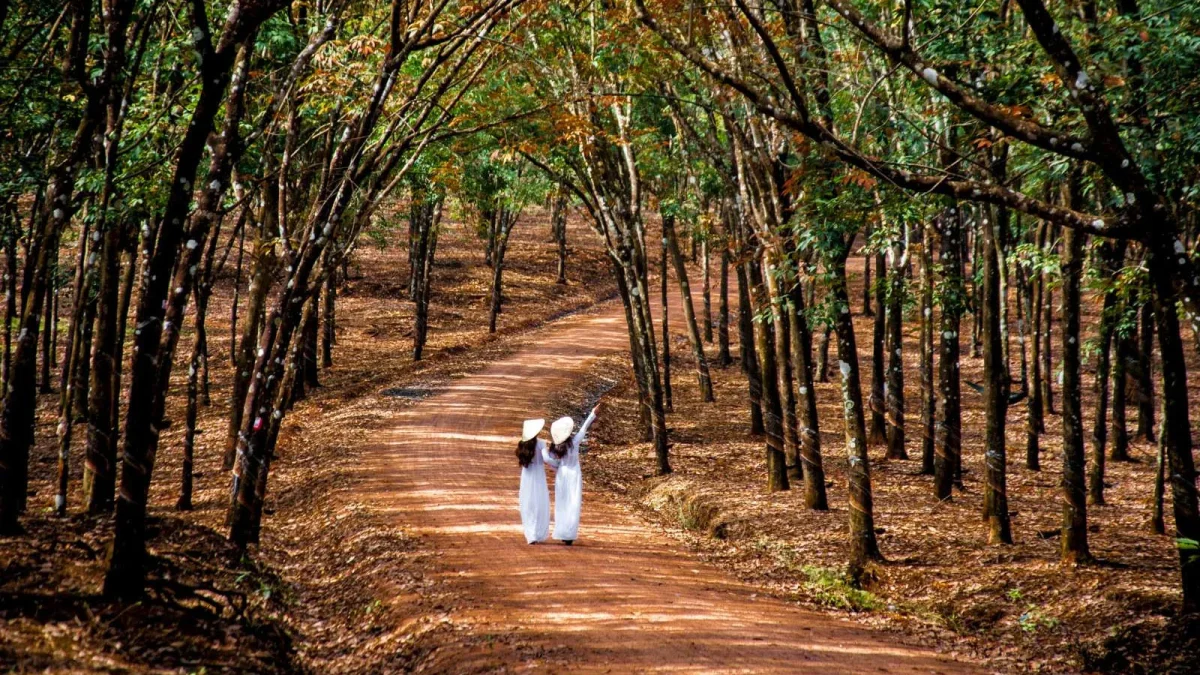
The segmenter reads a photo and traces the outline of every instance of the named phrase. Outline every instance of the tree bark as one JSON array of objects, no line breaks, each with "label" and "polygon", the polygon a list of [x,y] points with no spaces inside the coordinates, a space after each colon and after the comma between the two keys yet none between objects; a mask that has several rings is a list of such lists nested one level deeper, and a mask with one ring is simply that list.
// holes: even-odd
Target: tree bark
[{"label": "tree bark", "polygon": [[849,249],[848,244],[844,251],[833,255],[829,263],[833,286],[831,290],[836,314],[835,323],[838,336],[838,353],[848,459],[847,473],[849,498],[849,531],[851,540],[849,562],[849,569],[854,578],[860,578],[869,561],[883,559],[877,543],[873,518],[873,498],[870,477],[864,414],[857,351],[846,279],[845,262]]},{"label": "tree bark", "polygon": [[1148,301],[1143,305],[1141,314],[1140,347],[1138,352],[1139,366],[1139,386],[1140,390],[1138,424],[1134,435],[1152,443],[1155,439],[1154,400],[1154,381],[1152,375],[1154,365],[1153,352],[1155,324],[1153,318],[1152,302]]},{"label": "tree bark", "polygon": [[739,314],[739,345],[742,369],[748,381],[748,398],[750,409],[751,426],[750,433],[757,436],[765,433],[765,428],[762,399],[761,374],[756,352],[756,339],[753,320],[753,310],[749,291],[750,283],[746,264],[736,264],[738,280]]},{"label": "tree bark", "polygon": [[962,279],[961,244],[961,214],[955,205],[942,215],[941,256],[943,279],[941,303],[940,337],[938,378],[940,393],[938,400],[938,420],[935,453],[935,496],[940,500],[950,499],[952,488],[958,478],[961,448],[961,401],[959,365],[960,355],[959,331],[965,296]]},{"label": "tree bark", "polygon": [[728,249],[723,246],[721,252],[718,321],[718,347],[717,366],[723,368],[728,367],[732,362],[730,347],[730,340],[729,323],[730,319],[729,304],[729,271],[730,255]]},{"label": "tree bark", "polygon": [[665,235],[662,239],[661,252],[661,267],[660,271],[661,291],[662,355],[663,388],[664,396],[664,406],[667,412],[673,412],[673,404],[671,382],[671,365],[669,319],[668,284],[668,242]]},{"label": "tree bark", "polygon": [[933,476],[935,472],[936,395],[934,379],[934,290],[933,249],[936,237],[935,229],[928,223],[924,223],[921,249],[920,346],[921,425],[922,437],[922,461],[921,474]]},{"label": "tree bark", "polygon": [[888,271],[886,301],[886,349],[888,357],[887,379],[885,397],[888,447],[886,455],[887,459],[907,460],[905,429],[905,410],[903,344],[903,325],[904,273],[907,255],[902,242],[895,242],[891,250],[892,261]]},{"label": "tree bark", "polygon": [[662,217],[662,227],[673,262],[683,302],[684,319],[688,337],[696,362],[698,381],[702,402],[715,402],[709,368],[694,309],[685,261],[679,245],[675,229],[674,216],[667,214]]},{"label": "tree bark", "polygon": [[[1081,406],[1081,370],[1079,337],[1080,325],[1080,293],[1084,235],[1073,230],[1066,230],[1064,234],[1062,267],[1063,289],[1062,307],[1063,315],[1063,393],[1062,408],[1063,440],[1063,502],[1061,555],[1064,563],[1083,564],[1091,561],[1087,537],[1087,503],[1086,499],[1084,433]],[[1076,194],[1071,194],[1071,202],[1079,198]],[[1073,185],[1079,180],[1077,176],[1072,178]],[[1078,189],[1076,184],[1070,192],[1075,193]]]},{"label": "tree bark", "polygon": [[[1099,331],[1098,355],[1094,382],[1096,402],[1092,431],[1091,463],[1089,467],[1088,494],[1090,504],[1105,505],[1104,494],[1105,462],[1106,458],[1108,421],[1109,377],[1113,362],[1111,357],[1114,335],[1119,317],[1117,289],[1109,287],[1104,294]],[[1123,263],[1125,252],[1125,242],[1103,242],[1099,247],[1100,270],[1106,280],[1113,280]],[[1114,389],[1120,387],[1123,383],[1114,379]],[[1115,361],[1120,361],[1119,353]]]},{"label": "tree bark", "polygon": [[703,281],[702,288],[704,342],[709,344],[713,343],[714,325],[712,314],[710,261],[709,238],[707,233],[701,242],[702,272]]},{"label": "tree bark", "polygon": [[1002,209],[998,209],[996,224],[983,223],[980,230],[983,234],[981,253],[983,257],[982,302],[984,386],[983,392],[986,422],[984,517],[988,524],[988,544],[1011,544],[1012,540],[1006,483],[1006,422],[1009,386],[1002,343],[1001,320],[1003,298],[1000,285],[1002,251],[1000,247],[998,232],[1008,214]]},{"label": "tree bark", "polygon": [[[784,442],[784,425],[781,399],[778,387],[779,382],[776,355],[775,340],[778,336],[773,336],[772,325],[764,321],[756,323],[754,333],[755,349],[759,365],[766,444],[767,489],[771,492],[789,489]],[[756,262],[749,262],[748,276],[751,283],[756,315],[763,316],[771,311],[771,302],[761,271]]]},{"label": "tree bark", "polygon": [[871,412],[868,441],[872,445],[882,445],[887,443],[887,425],[885,413],[885,396],[884,392],[886,376],[885,354],[886,330],[886,276],[883,253],[879,253],[874,256],[876,281],[874,291],[876,312],[874,311],[872,354],[871,388],[869,402]]}]

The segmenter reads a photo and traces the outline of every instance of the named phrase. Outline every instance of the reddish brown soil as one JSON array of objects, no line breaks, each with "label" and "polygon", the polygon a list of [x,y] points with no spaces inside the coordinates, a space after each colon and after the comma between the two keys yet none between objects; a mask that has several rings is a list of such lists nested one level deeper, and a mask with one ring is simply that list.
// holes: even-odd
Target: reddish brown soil
[{"label": "reddish brown soil", "polygon": [[460,604],[449,616],[466,640],[489,634],[509,635],[513,649],[465,651],[447,644],[428,666],[448,672],[506,670],[511,667],[592,672],[974,672],[972,668],[867,629],[766,596],[689,555],[610,497],[594,491],[586,495],[581,537],[571,548],[555,542],[530,547],[521,537],[515,508],[518,474],[512,455],[520,420],[571,405],[563,399],[602,357],[627,350],[628,339],[620,306],[610,306],[591,315],[566,319],[534,334],[524,348],[473,375],[459,379],[395,417],[393,429],[380,435],[362,464],[368,509],[411,527],[438,555],[436,578]]},{"label": "reddish brown soil", "polygon": [[[867,597],[822,584],[844,567],[848,550],[846,456],[836,371],[817,387],[830,511],[818,513],[805,509],[802,490],[767,493],[763,439],[750,436],[745,377],[737,365],[713,371],[717,403],[701,403],[680,312],[671,317],[675,414],[669,416],[675,474],[665,479],[650,477],[654,466],[648,445],[637,442],[636,392],[628,376],[610,394],[609,413],[597,422],[589,475],[640,508],[642,514],[665,526],[700,555],[767,593],[840,612],[859,622],[919,636],[926,644],[1003,669],[1043,672],[1199,673],[1200,623],[1179,618],[1178,562],[1172,537],[1151,534],[1147,529],[1154,472],[1154,446],[1141,441],[1133,444],[1134,463],[1108,462],[1106,506],[1089,506],[1090,545],[1098,564],[1076,568],[1059,565],[1057,529],[1061,523],[1061,416],[1047,417],[1039,473],[1025,469],[1025,405],[1014,406],[1008,416],[1008,489],[1015,546],[988,546],[982,514],[984,418],[980,396],[963,384],[964,491],[956,491],[952,501],[938,502],[929,477],[920,475],[916,320],[906,323],[905,354],[909,461],[885,461],[883,447],[871,447],[875,521],[886,564],[877,567]],[[855,316],[865,395],[869,393],[873,318]],[[962,380],[981,382],[981,359],[969,357],[970,315],[963,319]],[[1089,432],[1094,411],[1094,356],[1086,363],[1084,417]],[[1085,302],[1084,341],[1094,338],[1098,317],[1097,297]],[[855,314],[861,309],[861,258],[851,258]],[[1061,338],[1056,321],[1054,355],[1059,365]],[[1167,532],[1173,531],[1169,493],[1166,504]],[[1016,370],[1019,346],[1014,334],[1011,345]],[[1132,406],[1128,413],[1131,434],[1138,416]],[[732,328],[734,358],[738,356],[736,325]],[[1056,412],[1062,398],[1056,384]]]}]

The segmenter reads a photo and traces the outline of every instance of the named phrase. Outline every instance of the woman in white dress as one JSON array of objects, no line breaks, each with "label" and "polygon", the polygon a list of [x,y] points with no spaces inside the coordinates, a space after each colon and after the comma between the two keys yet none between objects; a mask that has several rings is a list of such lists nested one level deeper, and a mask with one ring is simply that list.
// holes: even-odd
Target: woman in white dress
[{"label": "woman in white dress", "polygon": [[587,430],[596,417],[597,406],[591,412],[575,434],[570,435],[575,425],[571,417],[562,417],[551,425],[551,443],[547,450],[545,460],[556,469],[555,484],[555,522],[552,537],[570,546],[577,537],[580,522],[582,493],[582,480],[580,462],[580,446],[585,438]]},{"label": "woman in white dress", "polygon": [[516,456],[521,467],[519,498],[519,508],[525,537],[528,544],[535,544],[546,539],[549,532],[550,508],[549,496],[544,465],[545,442],[537,437],[544,426],[545,419],[534,419],[524,421],[522,435],[517,447]]}]

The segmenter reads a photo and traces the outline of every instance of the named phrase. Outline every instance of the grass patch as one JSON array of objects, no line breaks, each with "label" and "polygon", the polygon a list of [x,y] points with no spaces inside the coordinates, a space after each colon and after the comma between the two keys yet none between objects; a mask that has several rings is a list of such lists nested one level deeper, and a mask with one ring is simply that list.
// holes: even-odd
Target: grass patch
[{"label": "grass patch", "polygon": [[865,612],[877,610],[883,606],[881,599],[869,591],[858,588],[848,574],[842,569],[805,565],[799,568],[805,579],[803,586],[817,603],[830,607],[855,612]]}]

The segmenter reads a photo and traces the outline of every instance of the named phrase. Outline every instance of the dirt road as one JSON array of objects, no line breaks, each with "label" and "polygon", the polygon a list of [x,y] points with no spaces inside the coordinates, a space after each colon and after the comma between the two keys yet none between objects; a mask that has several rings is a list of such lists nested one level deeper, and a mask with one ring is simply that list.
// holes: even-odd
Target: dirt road
[{"label": "dirt road", "polygon": [[529,546],[522,537],[516,503],[519,476],[513,454],[521,420],[542,414],[565,386],[588,371],[598,357],[629,348],[620,305],[611,303],[597,312],[563,319],[536,333],[524,348],[474,374],[459,379],[403,412],[366,455],[363,478],[366,503],[422,537],[437,554],[440,579],[460,602],[446,612],[473,633],[516,636],[520,649],[505,653],[478,647],[456,653],[448,646],[432,668],[446,671],[699,672],[922,673],[983,672],[843,620],[754,594],[754,590],[700,561],[608,497],[587,487],[587,460],[584,456],[585,498],[580,538],[572,548],[557,543]]}]

